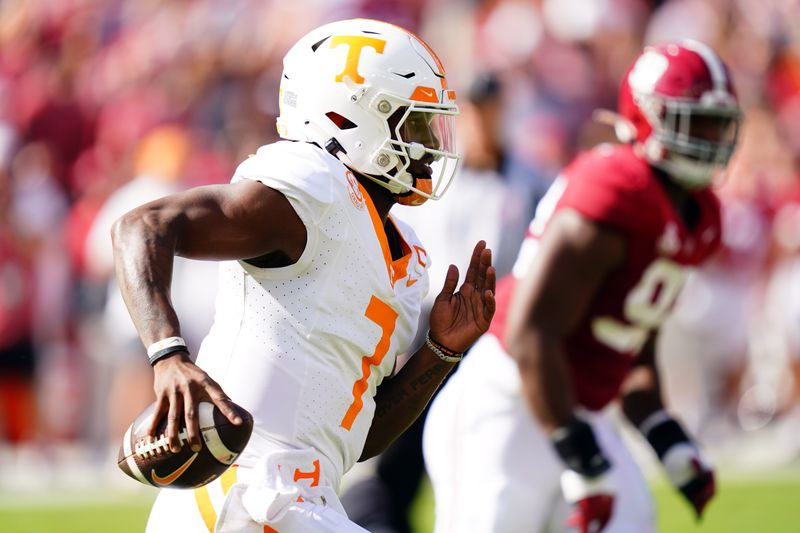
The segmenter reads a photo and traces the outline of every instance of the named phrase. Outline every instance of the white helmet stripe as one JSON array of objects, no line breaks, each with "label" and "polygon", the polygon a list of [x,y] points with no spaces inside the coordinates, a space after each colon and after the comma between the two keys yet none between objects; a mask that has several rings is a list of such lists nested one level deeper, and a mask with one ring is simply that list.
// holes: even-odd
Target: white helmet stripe
[{"label": "white helmet stripe", "polygon": [[703,59],[711,75],[714,86],[713,90],[728,93],[728,78],[721,60],[715,52],[706,45],[698,41],[687,39],[681,44],[686,48],[695,52]]},{"label": "white helmet stripe", "polygon": [[199,405],[199,423],[202,437],[207,447],[213,456],[220,462],[229,466],[235,460],[237,454],[228,449],[222,441],[216,428],[213,413],[214,405],[208,402],[201,402]]},{"label": "white helmet stripe", "polygon": [[143,474],[136,463],[131,445],[131,436],[133,428],[132,424],[127,430],[123,441],[124,445],[124,453],[126,457],[126,462],[131,473],[142,483],[153,485]]}]

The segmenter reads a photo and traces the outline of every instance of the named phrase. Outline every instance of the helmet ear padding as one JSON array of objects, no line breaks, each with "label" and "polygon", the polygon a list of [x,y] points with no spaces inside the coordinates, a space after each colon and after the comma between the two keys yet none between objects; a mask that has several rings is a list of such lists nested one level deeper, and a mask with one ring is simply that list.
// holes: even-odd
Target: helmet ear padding
[{"label": "helmet ear padding", "polygon": [[595,109],[591,118],[597,122],[614,128],[615,135],[620,142],[626,144],[633,142],[636,138],[636,126],[625,117],[620,114],[610,110],[604,109]]},{"label": "helmet ear padding", "polygon": [[643,144],[645,157],[651,162],[654,163],[660,162],[663,158],[664,154],[664,148],[660,141],[654,136],[649,136]]},{"label": "helmet ear padding", "polygon": [[632,123],[623,117],[621,117],[614,123],[614,129],[616,137],[622,142],[627,144],[633,142],[636,137],[636,130]]}]

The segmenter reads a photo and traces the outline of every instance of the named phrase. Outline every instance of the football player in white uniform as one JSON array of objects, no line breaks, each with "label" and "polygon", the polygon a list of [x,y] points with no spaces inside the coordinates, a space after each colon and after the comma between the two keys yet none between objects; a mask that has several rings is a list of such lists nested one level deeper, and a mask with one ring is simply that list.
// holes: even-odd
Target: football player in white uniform
[{"label": "football player in white uniform", "polygon": [[[411,229],[388,214],[394,203],[413,205],[441,197],[453,177],[458,157],[454,152],[453,119],[458,110],[439,58],[421,39],[401,28],[378,21],[357,19],[327,24],[302,37],[285,56],[280,91],[279,134],[287,140],[264,146],[239,166],[230,184],[197,188],[143,205],[118,220],[113,229],[116,270],[124,299],[153,365],[157,418],[167,417],[169,448],[201,446],[196,405],[202,400],[212,400],[233,423],[238,422],[231,400],[253,413],[255,424],[252,439],[234,467],[209,485],[193,490],[162,489],[147,522],[149,532],[365,531],[348,520],[336,496],[341,477],[356,461],[376,455],[412,423],[461,354],[487,329],[494,312],[495,275],[490,252],[481,241],[475,248],[462,285],[457,289],[459,270],[453,265],[432,309],[427,341],[394,376],[396,356],[411,348],[423,297],[428,290],[427,271],[430,259]],[[180,337],[179,321],[170,302],[171,266],[175,256],[221,261],[215,321],[194,363]],[[185,422],[187,432],[179,436],[179,426]]]}]

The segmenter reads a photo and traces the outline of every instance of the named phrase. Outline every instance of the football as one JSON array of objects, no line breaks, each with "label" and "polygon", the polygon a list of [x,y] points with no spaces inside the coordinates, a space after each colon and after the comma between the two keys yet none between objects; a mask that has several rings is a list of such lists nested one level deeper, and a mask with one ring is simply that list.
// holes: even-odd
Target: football
[{"label": "football", "polygon": [[185,424],[181,427],[179,435],[181,449],[174,454],[170,451],[165,434],[167,417],[163,417],[157,428],[156,436],[151,443],[146,433],[154,414],[155,402],[146,408],[127,429],[118,454],[118,466],[127,475],[141,483],[161,488],[195,488],[205,485],[220,476],[235,460],[244,449],[250,437],[253,426],[253,416],[240,406],[236,406],[242,419],[242,425],[233,425],[216,406],[209,402],[200,402],[198,406],[199,422],[203,445],[200,451],[194,453],[188,445],[188,438]]}]

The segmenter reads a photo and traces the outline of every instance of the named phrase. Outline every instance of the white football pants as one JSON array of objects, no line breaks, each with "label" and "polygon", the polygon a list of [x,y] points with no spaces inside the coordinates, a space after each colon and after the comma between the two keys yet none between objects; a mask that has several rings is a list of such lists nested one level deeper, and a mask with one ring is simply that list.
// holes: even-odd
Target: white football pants
[{"label": "white football pants", "polygon": [[[153,505],[146,529],[147,533],[274,533],[369,533],[348,519],[335,492],[331,488],[318,486],[313,480],[314,464],[298,461],[296,450],[285,452],[292,456],[288,462],[272,453],[269,461],[257,464],[251,469],[236,467],[228,469],[220,478],[199,489],[162,489]],[[316,462],[316,480],[319,481],[319,462]],[[268,468],[269,474],[258,476]],[[306,482],[311,486],[303,486],[302,480]]]},{"label": "white football pants", "polygon": [[[535,421],[521,394],[520,379],[516,363],[503,350],[498,340],[490,335],[484,335],[472,348],[457,371],[434,400],[426,421],[423,437],[423,448],[426,467],[433,486],[436,512],[435,533],[551,533],[573,530],[564,525],[571,508],[561,494],[560,477],[563,467],[548,438]],[[599,413],[582,413],[593,428],[600,445],[612,463],[617,492],[612,520],[603,533],[647,533],[655,530],[654,507],[645,479],[607,414]]]}]

